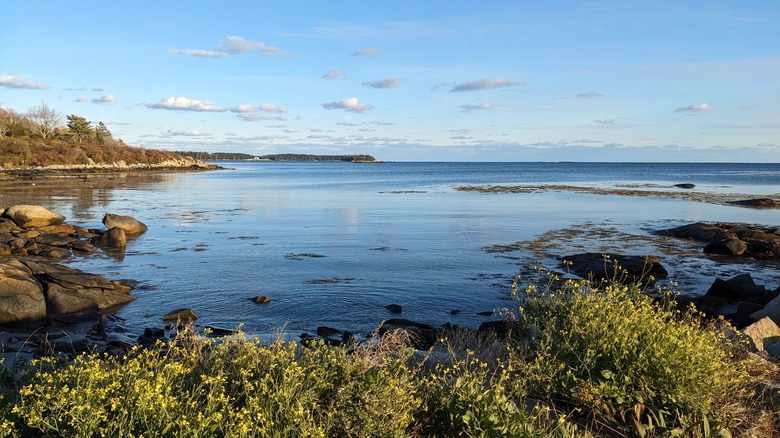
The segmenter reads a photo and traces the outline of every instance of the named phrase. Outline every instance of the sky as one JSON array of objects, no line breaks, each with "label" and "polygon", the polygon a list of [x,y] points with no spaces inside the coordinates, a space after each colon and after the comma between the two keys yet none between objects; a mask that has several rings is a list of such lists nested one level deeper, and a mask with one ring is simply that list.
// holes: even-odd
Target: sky
[{"label": "sky", "polygon": [[79,115],[95,123],[103,121],[114,136],[132,145],[166,150],[246,153],[369,154],[386,161],[677,161],[780,162],[780,2],[772,0],[660,0],[392,1],[146,1],[45,1],[3,3],[0,31],[0,107],[22,112],[43,102],[62,113]]}]

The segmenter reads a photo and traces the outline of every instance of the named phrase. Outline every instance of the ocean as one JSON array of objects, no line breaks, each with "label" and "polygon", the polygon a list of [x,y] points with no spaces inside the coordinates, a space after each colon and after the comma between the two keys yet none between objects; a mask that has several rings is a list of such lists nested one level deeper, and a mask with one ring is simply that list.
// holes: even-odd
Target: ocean
[{"label": "ocean", "polygon": [[[66,216],[69,223],[99,229],[105,212],[132,216],[148,225],[150,231],[130,241],[124,252],[70,257],[64,264],[113,279],[126,278],[138,281],[133,302],[115,311],[132,334],[146,327],[162,327],[161,315],[179,308],[193,308],[199,315],[198,324],[241,329],[250,335],[295,337],[323,325],[362,334],[373,331],[383,320],[398,317],[438,325],[448,323],[471,327],[499,318],[478,313],[517,306],[509,296],[514,276],[532,271],[535,265],[562,270],[557,257],[584,251],[613,251],[626,254],[659,255],[682,293],[703,294],[715,278],[748,272],[771,288],[780,287],[780,263],[748,260],[712,260],[690,242],[658,240],[656,230],[699,221],[737,222],[777,227],[780,217],[778,210],[762,210],[656,196],[621,196],[538,189],[525,193],[485,193],[457,191],[455,187],[470,185],[563,185],[607,189],[628,188],[645,191],[686,191],[672,186],[679,183],[695,183],[691,193],[780,197],[780,164],[626,163],[375,163],[220,162],[226,169],[212,172],[112,175],[109,179],[90,177],[1,183],[2,205],[37,204]],[[258,295],[270,296],[272,302],[258,306],[248,299]],[[517,244],[511,252],[490,252],[490,246]],[[384,306],[391,304],[403,306],[401,315],[390,314]]]}]

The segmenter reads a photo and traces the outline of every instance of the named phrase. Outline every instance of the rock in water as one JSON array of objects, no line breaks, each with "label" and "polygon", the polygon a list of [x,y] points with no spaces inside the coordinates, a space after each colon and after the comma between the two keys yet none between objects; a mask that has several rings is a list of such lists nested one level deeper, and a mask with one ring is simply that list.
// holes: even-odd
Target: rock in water
[{"label": "rock in water", "polygon": [[65,217],[59,214],[50,211],[40,206],[28,205],[17,205],[7,209],[3,215],[11,219],[19,226],[24,228],[35,227],[42,227],[52,225],[56,225],[64,222]]},{"label": "rock in water", "polygon": [[178,309],[168,313],[161,318],[165,321],[169,321],[188,322],[193,321],[198,318],[197,314],[193,309],[184,308]]},{"label": "rock in water", "polygon": [[105,213],[102,223],[109,229],[118,228],[122,229],[128,236],[133,236],[141,234],[147,231],[149,229],[146,225],[132,217],[112,214],[110,213]]},{"label": "rock in water", "polygon": [[100,236],[92,239],[91,242],[93,245],[110,248],[124,248],[127,244],[127,240],[125,231],[122,228],[114,227],[105,232]]}]

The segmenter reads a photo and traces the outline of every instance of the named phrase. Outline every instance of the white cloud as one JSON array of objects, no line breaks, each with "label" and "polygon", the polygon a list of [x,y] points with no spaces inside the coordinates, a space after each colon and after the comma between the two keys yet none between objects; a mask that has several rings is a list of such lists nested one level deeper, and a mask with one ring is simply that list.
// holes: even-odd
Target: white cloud
[{"label": "white cloud", "polygon": [[456,84],[451,88],[451,92],[473,91],[480,90],[486,90],[507,87],[526,85],[526,81],[516,81],[500,79],[482,79],[475,81],[467,82]]},{"label": "white cloud", "polygon": [[358,99],[354,97],[350,97],[339,102],[332,102],[322,103],[321,106],[326,109],[341,109],[354,112],[364,112],[373,109],[373,105],[365,104],[360,103]]},{"label": "white cloud", "polygon": [[344,74],[339,70],[334,70],[326,73],[320,78],[330,80],[335,79],[340,77]]},{"label": "white cloud", "polygon": [[354,56],[367,57],[380,56],[385,54],[386,53],[382,51],[374,48],[368,48],[366,49],[361,49],[356,51],[351,54]]},{"label": "white cloud", "polygon": [[254,52],[258,52],[267,55],[280,54],[283,52],[279,48],[267,45],[261,42],[254,42],[238,36],[228,36],[220,43],[220,49],[230,54],[236,54]]},{"label": "white cloud", "polygon": [[676,111],[674,112],[687,113],[690,115],[698,114],[714,109],[710,104],[702,102],[702,103],[695,104],[681,107],[679,107],[673,111]]},{"label": "white cloud", "polygon": [[90,101],[89,100],[88,96],[87,96],[82,95],[73,100],[76,102],[83,103]]},{"label": "white cloud", "polygon": [[97,104],[107,104],[113,102],[117,99],[116,96],[109,93],[100,97],[91,99],[91,102]]},{"label": "white cloud", "polygon": [[581,93],[577,95],[578,98],[591,99],[598,97],[603,97],[603,95],[594,91],[587,91]]},{"label": "white cloud", "polygon": [[380,80],[363,82],[363,85],[378,89],[387,89],[394,88],[398,87],[401,83],[402,79],[398,77],[389,78]]},{"label": "white cloud", "polygon": [[468,104],[459,106],[462,110],[464,112],[469,112],[475,110],[491,110],[496,109],[494,105],[490,103],[478,103],[476,104]]},{"label": "white cloud", "polygon": [[6,75],[0,75],[0,87],[12,88],[19,89],[45,89],[49,88],[45,84],[32,82],[17,75],[10,74]]},{"label": "white cloud", "polygon": [[211,58],[216,58],[223,57],[228,55],[228,53],[220,51],[214,51],[198,49],[169,49],[168,52],[169,54],[180,55],[188,55],[196,57]]},{"label": "white cloud", "polygon": [[287,128],[283,130],[283,132],[288,133],[296,133],[299,131],[295,128]]},{"label": "white cloud", "polygon": [[200,137],[209,136],[212,134],[197,130],[183,130],[169,129],[164,135],[171,136],[179,136],[196,137]]},{"label": "white cloud", "polygon": [[258,109],[258,110],[266,112],[282,113],[286,113],[287,111],[286,107],[281,107],[273,104],[267,103],[263,103]]},{"label": "white cloud", "polygon": [[146,103],[147,108],[184,111],[215,112],[223,111],[209,101],[203,101],[191,99],[184,97],[170,97],[155,104]]},{"label": "white cloud", "polygon": [[229,108],[230,113],[231,112],[238,113],[250,113],[254,111],[256,111],[255,110],[254,106],[247,104],[242,104]]},{"label": "white cloud", "polygon": [[615,119],[597,119],[592,121],[595,123],[600,124],[613,124],[615,123]]}]

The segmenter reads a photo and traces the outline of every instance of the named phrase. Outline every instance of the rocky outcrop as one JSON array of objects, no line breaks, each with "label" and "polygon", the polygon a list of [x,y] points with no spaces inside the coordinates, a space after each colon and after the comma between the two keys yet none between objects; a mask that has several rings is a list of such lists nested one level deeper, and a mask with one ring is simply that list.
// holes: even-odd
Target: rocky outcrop
[{"label": "rocky outcrop", "polygon": [[764,228],[739,224],[719,223],[695,223],[675,228],[660,231],[660,234],[705,243],[703,250],[706,254],[732,256],[750,256],[760,259],[780,259],[780,228]]},{"label": "rocky outcrop", "polygon": [[667,270],[663,267],[658,257],[614,254],[592,253],[584,253],[562,257],[564,264],[572,273],[582,278],[592,277],[597,280],[616,280],[622,282],[648,282],[651,277],[655,279],[667,278],[668,274]]},{"label": "rocky outcrop", "polygon": [[60,224],[66,220],[64,216],[50,211],[40,206],[30,205],[16,205],[5,210],[4,215],[12,220],[19,226],[24,228],[39,227]]},{"label": "rocky outcrop", "polygon": [[750,199],[733,201],[729,202],[731,204],[746,207],[758,208],[765,209],[780,208],[780,202],[777,201],[771,198],[757,198],[753,199]]},{"label": "rocky outcrop", "polygon": [[29,268],[17,260],[13,260],[0,264],[0,324],[8,324],[20,322],[40,320],[46,317],[46,301],[42,286],[33,276]]},{"label": "rocky outcrop", "polygon": [[98,310],[129,302],[135,298],[129,294],[132,288],[116,281],[110,281],[100,275],[90,274],[58,264],[44,261],[10,260],[0,264],[0,324],[8,324],[20,322],[41,320],[49,316]]},{"label": "rocky outcrop", "polygon": [[117,215],[109,213],[105,213],[102,223],[109,229],[118,228],[124,231],[125,234],[129,236],[134,236],[142,234],[148,230],[147,226],[134,218],[129,216]]}]

